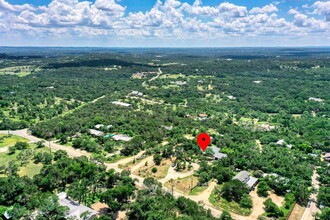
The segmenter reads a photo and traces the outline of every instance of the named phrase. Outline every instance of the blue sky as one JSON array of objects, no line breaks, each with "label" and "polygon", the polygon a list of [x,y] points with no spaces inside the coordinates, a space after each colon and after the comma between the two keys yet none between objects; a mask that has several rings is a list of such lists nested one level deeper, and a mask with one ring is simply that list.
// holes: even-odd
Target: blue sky
[{"label": "blue sky", "polygon": [[212,0],[89,0],[32,0],[28,1],[20,0],[0,0],[0,46],[71,46],[142,47],[198,47],[255,46],[330,46],[330,0],[276,0],[272,1],[252,0],[230,0],[226,1]]}]

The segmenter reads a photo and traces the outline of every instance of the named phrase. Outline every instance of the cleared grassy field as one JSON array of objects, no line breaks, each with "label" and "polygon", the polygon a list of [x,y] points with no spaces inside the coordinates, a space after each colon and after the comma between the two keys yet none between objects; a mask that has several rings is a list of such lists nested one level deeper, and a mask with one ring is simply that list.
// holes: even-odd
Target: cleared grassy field
[{"label": "cleared grassy field", "polygon": [[25,176],[32,177],[40,172],[41,168],[42,168],[42,164],[36,164],[31,161],[30,162],[28,165],[21,167],[21,168],[18,173],[21,176]]},{"label": "cleared grassy field", "polygon": [[27,142],[28,140],[24,138],[17,136],[13,135],[7,136],[9,135],[0,134],[0,147],[9,146],[11,146],[15,145],[16,142]]},{"label": "cleared grassy field", "polygon": [[[150,163],[146,166],[142,166],[139,170],[137,170],[134,172],[133,173],[142,177],[152,177],[157,179],[161,179],[165,177],[166,177],[167,174],[170,167],[172,163],[172,161],[168,159],[164,160],[162,160],[160,165],[158,166],[153,163],[155,162]],[[152,169],[155,168],[158,170],[156,172],[152,172]]]},{"label": "cleared grassy field", "polygon": [[205,191],[207,188],[207,186],[197,186],[193,188],[189,194],[190,195],[198,195]]},{"label": "cleared grassy field", "polygon": [[35,66],[12,66],[14,67],[9,67],[1,69],[0,70],[0,75],[10,74],[11,75],[16,75],[20,77],[24,77],[31,74],[34,70],[34,72],[40,71],[40,68],[36,68]]},{"label": "cleared grassy field", "polygon": [[[198,182],[198,177],[194,176],[187,176],[189,177],[181,178],[173,180],[173,186],[175,191],[182,192],[180,193],[187,194],[196,195],[202,192],[202,189],[196,187]],[[170,181],[169,181],[165,183],[165,186],[170,189],[171,189],[172,185],[172,182]],[[193,188],[195,190],[190,190]],[[204,189],[205,190],[207,187]]]},{"label": "cleared grassy field", "polygon": [[251,214],[251,209],[243,208],[237,203],[233,201],[230,202],[225,199],[221,197],[219,198],[215,195],[215,191],[213,191],[210,196],[209,199],[209,201],[214,207],[226,210],[240,215],[247,216]]}]

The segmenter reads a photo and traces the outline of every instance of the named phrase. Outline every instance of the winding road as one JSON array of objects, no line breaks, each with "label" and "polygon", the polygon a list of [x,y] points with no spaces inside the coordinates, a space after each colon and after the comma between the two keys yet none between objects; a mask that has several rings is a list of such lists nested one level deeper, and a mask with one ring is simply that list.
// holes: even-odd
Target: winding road
[{"label": "winding road", "polygon": [[[27,139],[31,142],[45,141],[46,142],[46,146],[55,151],[59,150],[63,150],[67,152],[70,157],[75,157],[84,156],[91,157],[92,154],[83,150],[75,149],[71,147],[58,144],[53,141],[46,141],[42,139],[34,136],[29,133],[27,129],[9,131],[10,134],[19,136],[23,137]],[[209,186],[205,191],[198,195],[187,195],[180,193],[176,191],[173,191],[173,196],[177,198],[181,196],[188,198],[202,205],[206,209],[210,209],[213,216],[218,217],[222,214],[222,210],[214,208],[210,203],[208,199],[216,184],[215,182],[211,182]],[[159,180],[163,186],[163,190],[172,193],[170,189],[166,188],[163,183],[171,179],[182,178],[193,174],[194,170],[198,169],[198,165],[193,163],[193,170],[189,172],[185,173],[179,173],[174,171],[172,167],[170,169],[166,177]],[[143,151],[138,154],[134,156],[127,158],[121,160],[115,163],[104,163],[107,169],[113,169],[118,173],[124,170],[118,167],[120,164],[124,164],[129,162],[142,155],[145,152]],[[141,188],[145,187],[143,185],[144,178],[130,173],[131,178],[135,179],[137,187]],[[230,213],[232,217],[237,220],[256,220],[251,216],[241,216],[234,213]],[[0,130],[0,134],[8,134],[8,130]],[[151,158],[149,157],[144,160],[148,160]],[[132,169],[138,169],[133,167]]]}]

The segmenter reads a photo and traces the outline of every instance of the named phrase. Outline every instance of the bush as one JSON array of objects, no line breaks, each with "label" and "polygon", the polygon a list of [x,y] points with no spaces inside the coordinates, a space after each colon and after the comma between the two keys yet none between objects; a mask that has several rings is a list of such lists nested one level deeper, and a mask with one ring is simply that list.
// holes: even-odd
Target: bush
[{"label": "bush", "polygon": [[234,179],[224,184],[222,189],[221,192],[222,196],[227,200],[230,201],[235,200],[233,201],[239,202],[242,198],[248,191],[247,185],[243,183],[238,180]]},{"label": "bush", "polygon": [[258,185],[257,190],[257,194],[261,197],[267,197],[268,195],[268,190],[270,189],[266,182],[265,181],[261,181]]},{"label": "bush", "polygon": [[224,210],[221,215],[219,219],[220,220],[233,220],[233,219],[230,214],[227,210]]},{"label": "bush", "polygon": [[54,160],[56,160],[66,157],[68,157],[68,153],[66,151],[62,150],[59,150],[55,152],[54,155]]},{"label": "bush", "polygon": [[267,217],[274,217],[276,218],[284,216],[284,215],[283,211],[279,209],[279,208],[271,199],[267,199],[264,203],[265,207],[265,211],[267,212]]},{"label": "bush", "polygon": [[253,203],[251,198],[248,194],[244,194],[242,197],[241,201],[239,203],[242,208],[246,208],[251,209],[253,207]]},{"label": "bush", "polygon": [[156,165],[160,165],[162,158],[159,154],[155,154],[153,157],[154,162]]},{"label": "bush", "polygon": [[155,167],[153,167],[151,171],[153,172],[151,173],[155,173],[159,170]]},{"label": "bush", "polygon": [[29,148],[29,144],[25,142],[16,142],[16,144],[14,146],[16,150],[21,150]]}]

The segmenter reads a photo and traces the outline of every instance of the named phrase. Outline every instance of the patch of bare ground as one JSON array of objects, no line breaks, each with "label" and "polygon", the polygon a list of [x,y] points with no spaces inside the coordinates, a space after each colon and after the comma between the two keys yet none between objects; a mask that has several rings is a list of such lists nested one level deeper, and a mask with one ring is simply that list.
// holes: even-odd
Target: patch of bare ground
[{"label": "patch of bare ground", "polygon": [[288,220],[301,220],[302,217],[304,213],[305,209],[305,207],[303,207],[297,204],[296,203],[289,217],[288,216]]},{"label": "patch of bare ground", "polygon": [[142,167],[141,165],[138,169],[133,169],[132,168],[133,174],[143,177],[153,177],[157,179],[161,179],[167,176],[167,174],[168,170],[172,163],[173,162],[169,159],[163,159],[158,167],[153,161],[152,156],[150,161],[150,159],[143,163],[143,160],[141,163]]},{"label": "patch of bare ground", "polygon": [[188,194],[190,193],[192,188],[196,187],[198,183],[198,178],[194,176],[187,176],[189,177],[182,178],[178,178],[174,180],[170,180],[165,183],[165,187],[172,189],[172,185],[174,190],[180,192],[184,194]]}]

